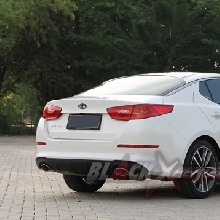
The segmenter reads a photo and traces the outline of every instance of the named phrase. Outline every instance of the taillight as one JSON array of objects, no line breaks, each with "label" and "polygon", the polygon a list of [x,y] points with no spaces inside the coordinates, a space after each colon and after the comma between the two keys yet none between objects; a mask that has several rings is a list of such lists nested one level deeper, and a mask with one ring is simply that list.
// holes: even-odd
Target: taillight
[{"label": "taillight", "polygon": [[108,108],[107,111],[111,118],[118,120],[122,120],[127,121],[137,119],[145,119],[147,118],[159,116],[164,114],[171,113],[173,110],[174,105],[164,105],[144,104],[139,104],[137,105],[118,106],[116,107]]},{"label": "taillight", "polygon": [[48,120],[51,120],[59,118],[61,115],[62,108],[56,106],[50,105],[46,105],[43,111],[42,117]]},{"label": "taillight", "polygon": [[132,111],[131,119],[141,119],[153,117],[158,116],[169,113],[173,111],[173,106],[171,105],[152,105],[146,104],[148,105],[138,105],[134,106],[133,113]]},{"label": "taillight", "polygon": [[121,106],[109,108],[107,108],[107,111],[111,118],[118,120],[120,120],[129,121],[132,113],[133,109],[134,106],[130,105],[126,106]]}]

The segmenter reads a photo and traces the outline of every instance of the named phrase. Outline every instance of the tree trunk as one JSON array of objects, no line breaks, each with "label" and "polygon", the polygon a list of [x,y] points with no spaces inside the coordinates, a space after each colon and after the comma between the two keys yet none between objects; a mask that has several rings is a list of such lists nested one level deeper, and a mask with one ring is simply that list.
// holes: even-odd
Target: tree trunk
[{"label": "tree trunk", "polygon": [[168,72],[173,69],[172,65],[174,55],[175,57],[176,51],[176,47],[178,46],[174,45],[170,48],[169,52],[170,51],[168,54],[168,59],[167,64],[165,68],[165,72]]},{"label": "tree trunk", "polygon": [[2,86],[5,74],[7,69],[5,65],[1,65],[0,68],[0,92],[2,87]]}]

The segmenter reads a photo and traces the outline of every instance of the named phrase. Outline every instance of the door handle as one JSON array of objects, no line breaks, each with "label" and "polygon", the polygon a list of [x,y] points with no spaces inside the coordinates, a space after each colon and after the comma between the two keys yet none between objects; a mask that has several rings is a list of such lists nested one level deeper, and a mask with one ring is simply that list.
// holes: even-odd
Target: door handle
[{"label": "door handle", "polygon": [[214,112],[214,114],[211,114],[211,116],[216,118],[220,118],[220,113],[218,112]]}]

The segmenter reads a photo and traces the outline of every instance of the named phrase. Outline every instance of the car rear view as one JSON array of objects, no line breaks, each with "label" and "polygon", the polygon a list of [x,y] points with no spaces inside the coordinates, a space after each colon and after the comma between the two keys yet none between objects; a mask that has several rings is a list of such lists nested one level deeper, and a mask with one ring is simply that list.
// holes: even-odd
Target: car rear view
[{"label": "car rear view", "polygon": [[[163,179],[170,175],[170,170],[166,168],[165,162],[169,163],[181,156],[181,163],[183,163],[184,157],[184,150],[188,141],[182,134],[180,134],[172,123],[172,115],[175,110],[175,101],[180,102],[182,100],[175,100],[179,88],[184,88],[186,83],[183,77],[176,77],[175,74],[145,74],[127,77],[123,77],[107,81],[95,88],[89,90],[73,97],[50,101],[45,107],[41,118],[39,122],[36,135],[37,149],[36,162],[38,167],[46,171],[54,171],[62,174],[67,185],[72,189],[76,191],[95,191],[101,188],[107,178],[120,179],[145,180],[143,179],[158,177]],[[191,102],[193,95],[191,88],[187,88],[190,95],[190,101]],[[165,167],[161,167],[161,163],[157,163],[162,157]],[[178,178],[182,175],[181,169],[176,174]],[[178,149],[176,146],[178,142]],[[195,105],[191,103],[189,105]]]}]

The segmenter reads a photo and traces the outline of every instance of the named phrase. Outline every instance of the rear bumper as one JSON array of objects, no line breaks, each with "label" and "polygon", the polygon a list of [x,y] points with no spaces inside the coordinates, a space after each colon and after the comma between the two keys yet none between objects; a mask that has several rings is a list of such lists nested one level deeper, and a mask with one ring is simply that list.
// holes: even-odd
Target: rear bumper
[{"label": "rear bumper", "polygon": [[[92,162],[110,163],[115,165],[116,161],[129,161],[134,164],[141,165],[148,170],[151,176],[158,176],[167,177],[171,175],[172,170],[170,170],[171,166],[177,162],[178,162],[178,167],[174,171],[176,175],[180,177],[182,173],[182,166],[185,156],[184,152],[187,146],[187,142],[180,134],[176,132],[174,128],[162,118],[158,122],[158,118],[148,119],[148,124],[145,128],[145,120],[139,122],[137,127],[136,121],[129,121],[130,124],[119,138],[115,140],[86,140],[76,139],[72,140],[62,139],[54,139],[49,136],[47,126],[45,120],[40,120],[38,126],[36,136],[36,142],[45,142],[45,145],[37,145],[37,155],[36,155],[38,167],[43,158],[45,163],[49,163],[49,171],[53,171],[61,173],[68,173],[80,175],[86,175]],[[144,148],[128,148],[116,147],[120,144],[131,144],[138,145],[147,144],[160,146],[156,149]],[[84,170],[77,171],[84,166]]]},{"label": "rear bumper", "polygon": [[149,171],[143,165],[129,161],[120,161],[116,160],[114,161],[86,160],[80,159],[76,160],[68,159],[55,159],[43,157],[37,157],[36,160],[37,167],[45,171],[51,171],[60,173],[65,174],[82,176],[90,179],[95,178],[104,179],[108,178],[119,179],[144,180],[148,177]]}]

